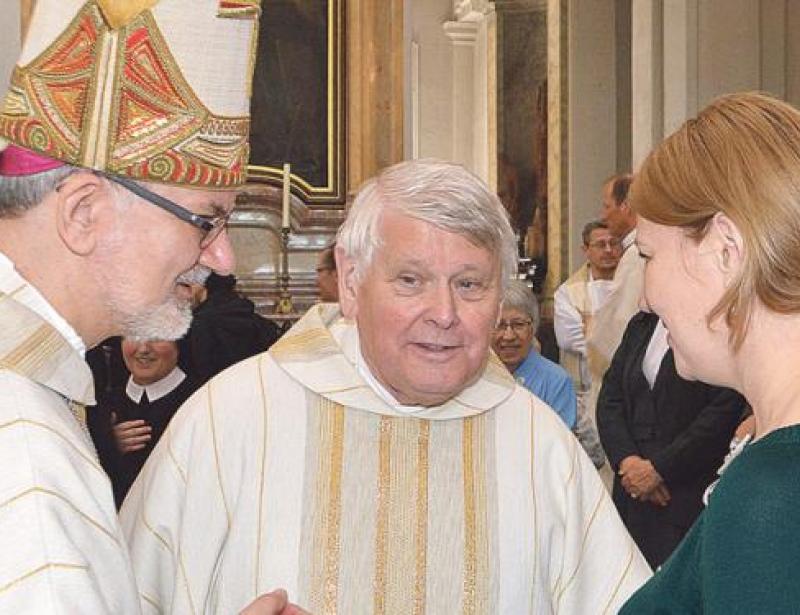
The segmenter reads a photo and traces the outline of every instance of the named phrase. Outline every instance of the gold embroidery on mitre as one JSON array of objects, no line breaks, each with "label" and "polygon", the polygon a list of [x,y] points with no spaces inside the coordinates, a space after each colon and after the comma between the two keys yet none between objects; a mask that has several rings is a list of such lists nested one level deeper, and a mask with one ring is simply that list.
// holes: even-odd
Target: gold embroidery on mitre
[{"label": "gold embroidery on mitre", "polygon": [[117,29],[128,24],[141,13],[146,10],[153,7],[160,0],[97,0],[97,3],[108,25],[113,29]]},{"label": "gold embroidery on mitre", "polygon": [[73,162],[77,162],[89,93],[93,88],[93,66],[101,21],[91,10],[84,10],[76,16],[56,42],[25,67],[17,67],[12,76],[11,90],[0,118],[0,135],[19,145],[38,151],[48,156]]},{"label": "gold embroidery on mitre", "polygon": [[[110,31],[97,4],[90,2],[85,5],[63,32],[47,49],[29,64],[14,71],[10,94],[0,115],[0,135],[19,145],[73,164],[106,170],[131,177],[168,183],[221,187],[244,183],[248,153],[249,117],[215,117],[202,103],[183,76],[150,11],[144,10],[116,31]],[[118,41],[111,47],[106,43]]]},{"label": "gold embroidery on mitre", "polygon": [[220,0],[218,12],[218,17],[225,18],[253,19],[257,19],[261,12],[260,4],[262,0]]}]

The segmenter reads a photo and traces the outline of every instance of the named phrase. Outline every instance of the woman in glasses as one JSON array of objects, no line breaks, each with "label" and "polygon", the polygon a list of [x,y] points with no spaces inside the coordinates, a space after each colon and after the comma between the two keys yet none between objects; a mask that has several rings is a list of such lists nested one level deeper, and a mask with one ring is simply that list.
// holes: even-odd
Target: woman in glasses
[{"label": "woman in glasses", "polygon": [[800,587],[797,570],[800,563],[800,347],[800,113],[787,104],[758,94],[737,94],[718,99],[661,144],[645,161],[632,186],[630,201],[639,214],[638,247],[646,262],[644,300],[664,323],[679,375],[737,389],[746,397],[755,415],[756,439],[727,464],[708,499],[707,507],[670,559],[621,611],[624,615],[658,613],[795,613],[800,605]]},{"label": "woman in glasses", "polygon": [[492,343],[493,350],[519,383],[527,388],[556,411],[568,428],[573,429],[576,423],[576,394],[569,374],[561,367],[541,355],[535,335],[539,325],[539,307],[536,297],[524,281],[515,280],[510,282],[503,298],[501,314],[495,328]]}]

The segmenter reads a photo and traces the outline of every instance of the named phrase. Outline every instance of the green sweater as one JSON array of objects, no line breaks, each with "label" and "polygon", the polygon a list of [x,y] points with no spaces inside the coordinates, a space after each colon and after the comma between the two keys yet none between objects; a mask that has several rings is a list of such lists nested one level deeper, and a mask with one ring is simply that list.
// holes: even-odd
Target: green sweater
[{"label": "green sweater", "polygon": [[620,615],[675,614],[703,613],[708,614],[800,614],[800,424],[774,431],[746,448],[725,470],[710,499],[709,505],[670,558],[643,587],[632,596],[620,611]]}]

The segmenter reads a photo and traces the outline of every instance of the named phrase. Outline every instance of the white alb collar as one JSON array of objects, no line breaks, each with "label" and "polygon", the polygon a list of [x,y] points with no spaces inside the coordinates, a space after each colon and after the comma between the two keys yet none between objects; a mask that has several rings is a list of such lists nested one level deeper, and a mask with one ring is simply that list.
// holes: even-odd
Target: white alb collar
[{"label": "white alb collar", "polygon": [[632,229],[622,240],[623,251],[628,249],[635,242],[636,234],[636,228]]}]

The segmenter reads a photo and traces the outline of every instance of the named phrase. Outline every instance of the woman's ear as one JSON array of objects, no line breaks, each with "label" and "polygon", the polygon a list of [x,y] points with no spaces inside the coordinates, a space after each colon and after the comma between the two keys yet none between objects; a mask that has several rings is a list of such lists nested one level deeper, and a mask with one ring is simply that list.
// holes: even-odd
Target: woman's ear
[{"label": "woman's ear", "polygon": [[93,173],[86,171],[73,174],[67,177],[56,190],[56,225],[59,235],[67,248],[76,255],[84,256],[92,252],[96,245],[100,214],[109,204],[108,193],[103,188],[102,180]]},{"label": "woman's ear", "polygon": [[344,248],[337,246],[335,249],[335,255],[338,278],[339,298],[339,303],[342,314],[348,318],[355,318],[357,311],[357,303],[358,285],[356,277],[357,265],[356,259],[348,257],[345,253]]},{"label": "woman's ear", "polygon": [[730,276],[741,268],[744,255],[744,243],[741,233],[735,223],[724,213],[717,213],[712,218],[707,232],[702,242],[707,244],[708,248],[715,253],[718,267],[726,276]]}]

